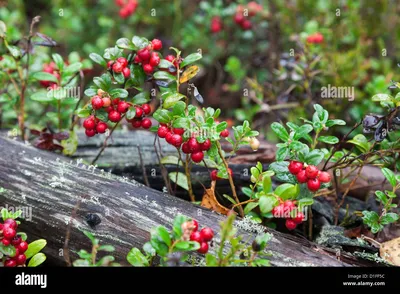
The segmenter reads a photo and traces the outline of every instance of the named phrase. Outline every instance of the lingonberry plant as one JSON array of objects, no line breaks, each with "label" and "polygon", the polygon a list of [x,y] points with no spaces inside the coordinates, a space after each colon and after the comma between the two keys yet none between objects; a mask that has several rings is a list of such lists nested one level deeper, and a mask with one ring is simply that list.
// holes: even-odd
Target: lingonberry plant
[{"label": "lingonberry plant", "polygon": [[[0,223],[0,266],[9,267],[23,266],[34,267],[38,266],[46,260],[46,256],[40,252],[46,245],[46,241],[42,239],[32,242],[28,244],[27,240],[27,236],[24,232],[17,232],[20,221],[16,220],[21,216],[22,212],[21,209],[13,213],[4,208],[0,212],[4,223]],[[28,264],[26,264],[29,258]]]},{"label": "lingonberry plant", "polygon": [[[180,93],[180,86],[196,76],[199,71],[198,67],[192,64],[203,57],[200,53],[194,53],[182,58],[182,52],[174,47],[169,48],[175,53],[167,55],[164,59],[159,51],[164,46],[160,40],[154,38],[151,42],[144,38],[134,36],[131,40],[124,38],[118,40],[115,47],[106,49],[103,56],[93,53],[89,55],[91,59],[108,70],[102,76],[93,78],[94,85],[85,91],[85,95],[91,97],[91,101],[78,110],[78,116],[86,118],[83,123],[87,136],[91,137],[98,133],[104,133],[109,127],[108,123],[115,123],[105,140],[105,143],[113,131],[124,117],[135,128],[141,127],[147,129],[151,127],[151,120],[142,116],[151,114],[151,107],[147,104],[150,98],[150,93],[144,89],[151,87],[151,91],[154,97],[156,88],[160,94],[160,106],[153,114],[153,118],[161,124],[150,129],[157,133],[157,138],[165,139],[170,144],[177,148],[179,156],[160,160],[162,164],[171,163],[184,166],[185,174],[178,172],[169,173],[169,179],[188,191],[191,201],[196,200],[192,188],[190,173],[192,163],[203,164],[212,168],[218,167],[217,177],[229,179],[234,199],[239,203],[234,185],[225,154],[221,147],[220,140],[225,139],[232,144],[232,155],[236,152],[241,145],[249,144],[255,151],[260,143],[254,138],[259,133],[251,130],[249,122],[245,121],[242,126],[234,127],[234,138],[230,138],[227,123],[218,121],[220,110],[211,108],[203,108],[201,113],[196,112],[197,108],[189,102],[191,96]],[[200,102],[202,98],[194,84],[188,84],[189,88],[188,93]],[[93,163],[97,160],[104,148],[103,147]],[[239,210],[243,216],[241,205]]]},{"label": "lingonberry plant", "polygon": [[[268,234],[258,235],[250,246],[243,242],[242,236],[236,236],[236,230],[233,224],[236,216],[232,214],[223,222],[221,222],[220,243],[219,249],[214,253],[207,253],[209,250],[209,243],[214,238],[214,233],[211,228],[205,227],[199,230],[199,225],[197,221],[181,215],[176,216],[173,225],[172,233],[164,227],[160,226],[151,231],[151,240],[143,245],[143,254],[138,248],[134,248],[127,254],[127,259],[130,264],[134,266],[154,266],[156,261],[156,257],[160,257],[159,266],[184,266],[188,265],[189,254],[196,251],[201,254],[205,254],[206,266],[232,266],[237,265],[260,266],[265,266],[269,265],[268,260],[260,258],[269,255],[264,250],[271,236]],[[229,243],[228,251],[223,250],[227,248],[227,243]]]},{"label": "lingonberry plant", "polygon": [[102,257],[98,260],[97,259],[98,252],[111,252],[116,251],[114,247],[110,245],[100,245],[98,239],[93,236],[90,232],[84,231],[83,233],[89,238],[92,243],[92,248],[91,252],[85,251],[87,250],[82,249],[77,253],[80,258],[73,262],[73,266],[78,267],[96,267],[115,266],[119,266],[119,264],[114,262],[115,258],[110,255],[106,255]]}]

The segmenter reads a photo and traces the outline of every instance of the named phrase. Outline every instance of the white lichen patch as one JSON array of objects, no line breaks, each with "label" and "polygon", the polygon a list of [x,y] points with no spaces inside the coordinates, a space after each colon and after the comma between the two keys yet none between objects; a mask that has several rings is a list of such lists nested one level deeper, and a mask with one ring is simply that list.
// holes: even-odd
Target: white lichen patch
[{"label": "white lichen patch", "polygon": [[253,219],[249,216],[245,216],[243,219],[239,220],[234,223],[234,226],[247,232],[260,234],[264,232],[265,231],[265,227],[259,224],[252,220]]}]

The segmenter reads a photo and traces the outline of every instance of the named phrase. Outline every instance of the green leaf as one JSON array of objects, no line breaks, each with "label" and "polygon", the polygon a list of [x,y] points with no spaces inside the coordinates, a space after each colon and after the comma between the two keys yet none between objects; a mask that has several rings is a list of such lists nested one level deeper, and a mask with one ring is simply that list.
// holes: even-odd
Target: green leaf
[{"label": "green leaf", "polygon": [[[309,133],[313,130],[313,128],[312,126],[308,124],[305,124],[297,128],[294,135],[294,139],[297,140],[301,138],[303,138]],[[289,127],[289,122],[288,125]]]},{"label": "green leaf", "polygon": [[174,239],[179,239],[182,235],[182,230],[181,225],[186,221],[186,217],[180,214],[178,214],[175,218],[173,224],[173,231]]},{"label": "green leaf", "polygon": [[313,198],[311,198],[305,197],[307,198],[303,198],[298,201],[298,206],[300,210],[304,208],[303,207],[312,205],[314,202]]},{"label": "green leaf", "polygon": [[0,21],[0,38],[5,38],[7,30],[7,28],[4,22],[2,21]]},{"label": "green leaf", "polygon": [[167,246],[170,247],[172,243],[171,238],[169,234],[169,233],[165,227],[161,226],[160,226],[156,228],[156,232]]},{"label": "green leaf", "polygon": [[141,49],[147,47],[149,45],[149,41],[145,38],[137,36],[135,36],[132,38],[132,42],[133,44],[136,48]]},{"label": "green leaf", "polygon": [[274,194],[275,194],[279,196],[284,200],[291,199],[295,199],[299,193],[300,191],[299,185],[295,185],[287,183],[285,183],[280,185],[275,189]]},{"label": "green leaf", "polygon": [[81,109],[83,108],[79,109],[76,112],[76,114],[79,115],[77,116],[81,118],[85,118],[89,116],[90,116],[91,112],[91,110],[87,109]]},{"label": "green leaf", "polygon": [[64,70],[65,73],[68,74],[74,74],[79,71],[80,71],[82,67],[82,63],[78,62],[74,63],[73,63],[67,66]]},{"label": "green leaf", "polygon": [[167,109],[172,107],[179,101],[185,98],[186,96],[182,94],[175,92],[176,93],[171,93],[164,97],[162,98],[164,99],[163,104],[162,103],[164,109]]},{"label": "green leaf", "polygon": [[269,165],[269,169],[273,171],[273,172],[277,174],[277,173],[281,173],[288,172],[288,168],[289,162],[285,161],[281,161],[279,162],[274,162]]},{"label": "green leaf", "polygon": [[386,168],[382,168],[381,170],[383,174],[390,184],[394,187],[396,186],[396,180],[395,175],[390,169]]},{"label": "green leaf", "polygon": [[26,241],[27,239],[27,234],[22,232],[18,232],[17,235],[20,236],[23,241]]},{"label": "green leaf", "polygon": [[28,267],[36,267],[42,264],[46,259],[46,258],[45,254],[41,253],[37,253],[39,254],[34,255],[30,260],[28,264]]},{"label": "green leaf", "polygon": [[127,260],[132,266],[137,267],[149,266],[149,263],[147,259],[141,252],[138,248],[132,248],[129,252],[127,256]]},{"label": "green leaf", "polygon": [[384,225],[396,222],[398,219],[399,221],[399,215],[395,213],[389,212],[391,213],[386,213],[386,214],[382,216],[380,223],[383,225]]},{"label": "green leaf", "polygon": [[361,134],[359,134],[355,136],[354,137],[352,140],[349,140],[346,142],[356,145],[357,149],[359,149],[361,152],[366,153],[370,148],[370,144],[365,136]]},{"label": "green leaf", "polygon": [[191,120],[187,118],[176,118],[178,119],[174,120],[173,125],[174,128],[181,128],[188,129],[190,128],[190,124]]},{"label": "green leaf", "polygon": [[289,135],[286,129],[279,123],[275,122],[271,124],[271,128],[275,133],[281,140],[286,142],[289,138]]},{"label": "green leaf", "polygon": [[49,73],[45,72],[36,72],[32,75],[32,79],[33,78],[40,81],[49,81],[53,82],[58,83],[58,79],[53,75]]},{"label": "green leaf", "polygon": [[316,149],[307,154],[305,162],[310,165],[314,165],[316,166],[323,160],[324,156],[324,152],[323,152],[320,150]]},{"label": "green leaf", "polygon": [[40,102],[50,102],[54,100],[53,96],[49,94],[51,93],[44,90],[39,90],[31,95],[30,98],[32,100]]},{"label": "green leaf", "polygon": [[93,97],[93,96],[97,95],[97,90],[92,88],[89,88],[85,90],[84,93],[85,95],[89,97]]},{"label": "green leaf", "polygon": [[276,160],[278,161],[282,161],[286,159],[286,158],[289,154],[290,149],[286,147],[282,147],[284,148],[278,148],[278,150],[276,152]]},{"label": "green leaf", "polygon": [[200,248],[200,244],[198,242],[192,241],[180,241],[176,243],[174,249],[177,249],[181,251],[192,251],[197,250]]},{"label": "green leaf", "polygon": [[209,267],[214,267],[218,266],[217,258],[213,255],[209,253],[207,253],[206,256],[206,265]]},{"label": "green leaf", "polygon": [[16,250],[14,246],[10,245],[6,246],[2,243],[0,243],[0,252],[5,255],[7,256],[14,257],[16,253]]},{"label": "green leaf", "polygon": [[253,260],[252,264],[253,266],[257,266],[259,267],[261,266],[266,267],[270,266],[270,261],[266,259],[256,259],[254,260]]},{"label": "green leaf", "polygon": [[94,77],[93,80],[94,84],[99,88],[106,92],[108,92],[109,88],[109,85],[100,77]]},{"label": "green leaf", "polygon": [[244,212],[246,215],[252,210],[258,206],[259,206],[259,202],[251,202],[247,204],[244,209]]},{"label": "green leaf", "polygon": [[114,73],[116,72],[113,73],[114,79],[118,82],[116,83],[123,84],[125,80],[125,78],[122,72],[120,73]]},{"label": "green leaf", "polygon": [[133,104],[137,105],[141,105],[147,103],[149,99],[149,92],[145,91],[143,92],[141,92],[133,97],[133,101],[132,99]]},{"label": "green leaf", "polygon": [[58,69],[62,71],[64,67],[64,61],[60,54],[54,53],[53,55],[52,53],[52,58],[57,66]]},{"label": "green leaf", "polygon": [[90,239],[92,243],[95,243],[95,238],[93,234],[87,231],[83,231],[83,232],[85,235],[86,236]]},{"label": "green leaf", "polygon": [[126,38],[121,38],[117,40],[116,43],[117,46],[122,49],[126,49],[134,51],[137,51],[138,48],[128,39]]},{"label": "green leaf", "polygon": [[219,123],[216,127],[216,132],[219,133],[223,131],[227,128],[228,124],[227,126],[227,122],[224,121],[224,122]]},{"label": "green leaf", "polygon": [[340,119],[335,119],[333,120],[328,120],[325,125],[328,127],[331,127],[335,125],[346,125],[346,122]]},{"label": "green leaf", "polygon": [[263,179],[263,189],[264,193],[268,193],[271,192],[272,188],[272,180],[270,176],[264,176]]},{"label": "green leaf", "polygon": [[259,199],[259,206],[262,213],[267,213],[271,211],[276,205],[278,201],[275,196],[261,196]]},{"label": "green leaf", "polygon": [[170,172],[169,175],[170,180],[175,183],[175,181],[177,185],[181,187],[187,191],[188,191],[188,183],[186,175],[180,172]]},{"label": "green leaf", "polygon": [[372,101],[379,102],[386,101],[390,101],[394,98],[391,95],[387,94],[377,94],[372,97]]},{"label": "green leaf", "polygon": [[185,102],[181,101],[178,101],[173,107],[172,113],[174,114],[172,115],[180,115],[184,113],[186,106]]},{"label": "green leaf", "polygon": [[122,98],[126,98],[128,95],[128,91],[124,89],[118,88],[119,89],[114,89],[109,92],[109,93],[112,98],[118,98],[116,97]]},{"label": "green leaf", "polygon": [[6,46],[9,51],[14,58],[17,59],[21,57],[21,51],[19,47],[11,45],[7,45],[6,43]]},{"label": "green leaf", "polygon": [[319,138],[318,136],[318,141],[329,144],[336,144],[340,141],[339,140],[337,137],[333,136],[320,136]]},{"label": "green leaf", "polygon": [[191,54],[184,58],[184,59],[180,65],[181,69],[182,68],[202,58],[202,55],[198,53],[195,53]]},{"label": "green leaf", "polygon": [[163,109],[159,109],[153,113],[153,116],[158,122],[163,123],[169,123],[170,120],[169,113],[167,110]]},{"label": "green leaf", "polygon": [[176,81],[176,77],[172,75],[167,72],[163,71],[158,71],[154,73],[153,77],[157,80],[164,80],[169,83],[169,82]]},{"label": "green leaf", "polygon": [[29,243],[27,251],[25,253],[27,259],[28,259],[38,253],[46,246],[47,242],[45,239],[40,239],[33,242]]},{"label": "green leaf", "polygon": [[159,64],[158,67],[163,69],[167,69],[173,66],[174,66],[170,61],[163,59],[161,59]]},{"label": "green leaf", "polygon": [[171,165],[178,165],[178,162],[180,166],[183,166],[183,162],[176,156],[168,155],[170,156],[166,156],[161,159],[161,163],[164,165],[170,164]]},{"label": "green leaf", "polygon": [[102,245],[96,250],[100,251],[111,252],[115,251],[115,247],[111,245]]}]

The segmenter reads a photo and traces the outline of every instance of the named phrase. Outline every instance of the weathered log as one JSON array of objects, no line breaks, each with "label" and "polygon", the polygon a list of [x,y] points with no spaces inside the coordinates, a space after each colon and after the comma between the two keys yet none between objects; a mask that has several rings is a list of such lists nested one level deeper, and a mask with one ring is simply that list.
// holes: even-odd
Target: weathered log
[{"label": "weathered log", "polygon": [[[171,226],[172,219],[178,212],[197,219],[202,225],[209,226],[218,232],[218,225],[223,216],[175,197],[153,190],[134,181],[108,174],[103,174],[77,162],[68,160],[52,153],[41,151],[16,140],[0,137],[0,147],[2,151],[0,159],[0,184],[4,191],[0,195],[0,206],[30,208],[33,214],[25,214],[27,220],[22,223],[21,229],[27,233],[30,241],[40,238],[47,238],[48,244],[44,251],[53,264],[64,265],[64,259],[61,255],[68,227],[67,223],[71,223],[69,242],[69,251],[73,260],[77,257],[73,252],[83,248],[89,249],[89,242],[80,230],[92,231],[104,244],[110,244],[116,247],[114,255],[117,261],[124,263],[127,254],[132,246],[140,247],[148,240],[150,228],[160,225]],[[272,266],[346,266],[350,264],[361,265],[365,263],[344,254],[340,262],[326,249],[298,237],[284,234],[261,227],[274,235],[267,249],[273,254],[270,258]],[[250,226],[247,220],[239,220],[235,222],[239,229],[239,233],[249,237],[259,228],[255,225]],[[85,220],[86,213],[96,213],[103,221],[94,229],[90,228]],[[75,208],[77,208],[73,218],[71,217]],[[216,235],[216,245],[219,239]]]}]

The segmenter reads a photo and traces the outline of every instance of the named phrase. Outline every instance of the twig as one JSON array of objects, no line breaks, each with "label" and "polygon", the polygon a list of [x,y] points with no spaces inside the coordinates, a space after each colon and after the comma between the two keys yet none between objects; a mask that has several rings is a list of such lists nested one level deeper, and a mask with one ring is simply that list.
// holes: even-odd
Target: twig
[{"label": "twig", "polygon": [[70,237],[71,229],[73,221],[80,206],[81,200],[79,199],[72,212],[71,217],[68,224],[65,240],[64,244],[63,251],[64,258],[67,264],[67,266],[71,266],[72,265],[69,254],[69,246],[68,248]]},{"label": "twig", "polygon": [[[157,156],[161,171],[162,176],[166,187],[169,193],[172,194],[172,189],[170,183],[168,179],[168,174],[165,173],[167,172],[165,166],[161,163],[161,159],[157,149],[157,145],[156,145],[158,137],[159,136],[155,136],[154,143],[153,143],[156,155]],[[161,150],[161,148],[159,149]],[[161,153],[161,151],[159,152]]]},{"label": "twig", "polygon": [[187,178],[188,186],[188,190],[189,196],[192,202],[196,201],[195,200],[195,197],[193,193],[192,185],[191,180],[191,176],[189,166],[190,160],[189,156],[186,156],[185,169],[185,173]]},{"label": "twig", "polygon": [[137,145],[137,147],[139,155],[140,162],[142,169],[144,181],[146,185],[146,186],[150,187],[150,186],[147,176],[145,167],[143,161],[141,152],[140,145]]}]

